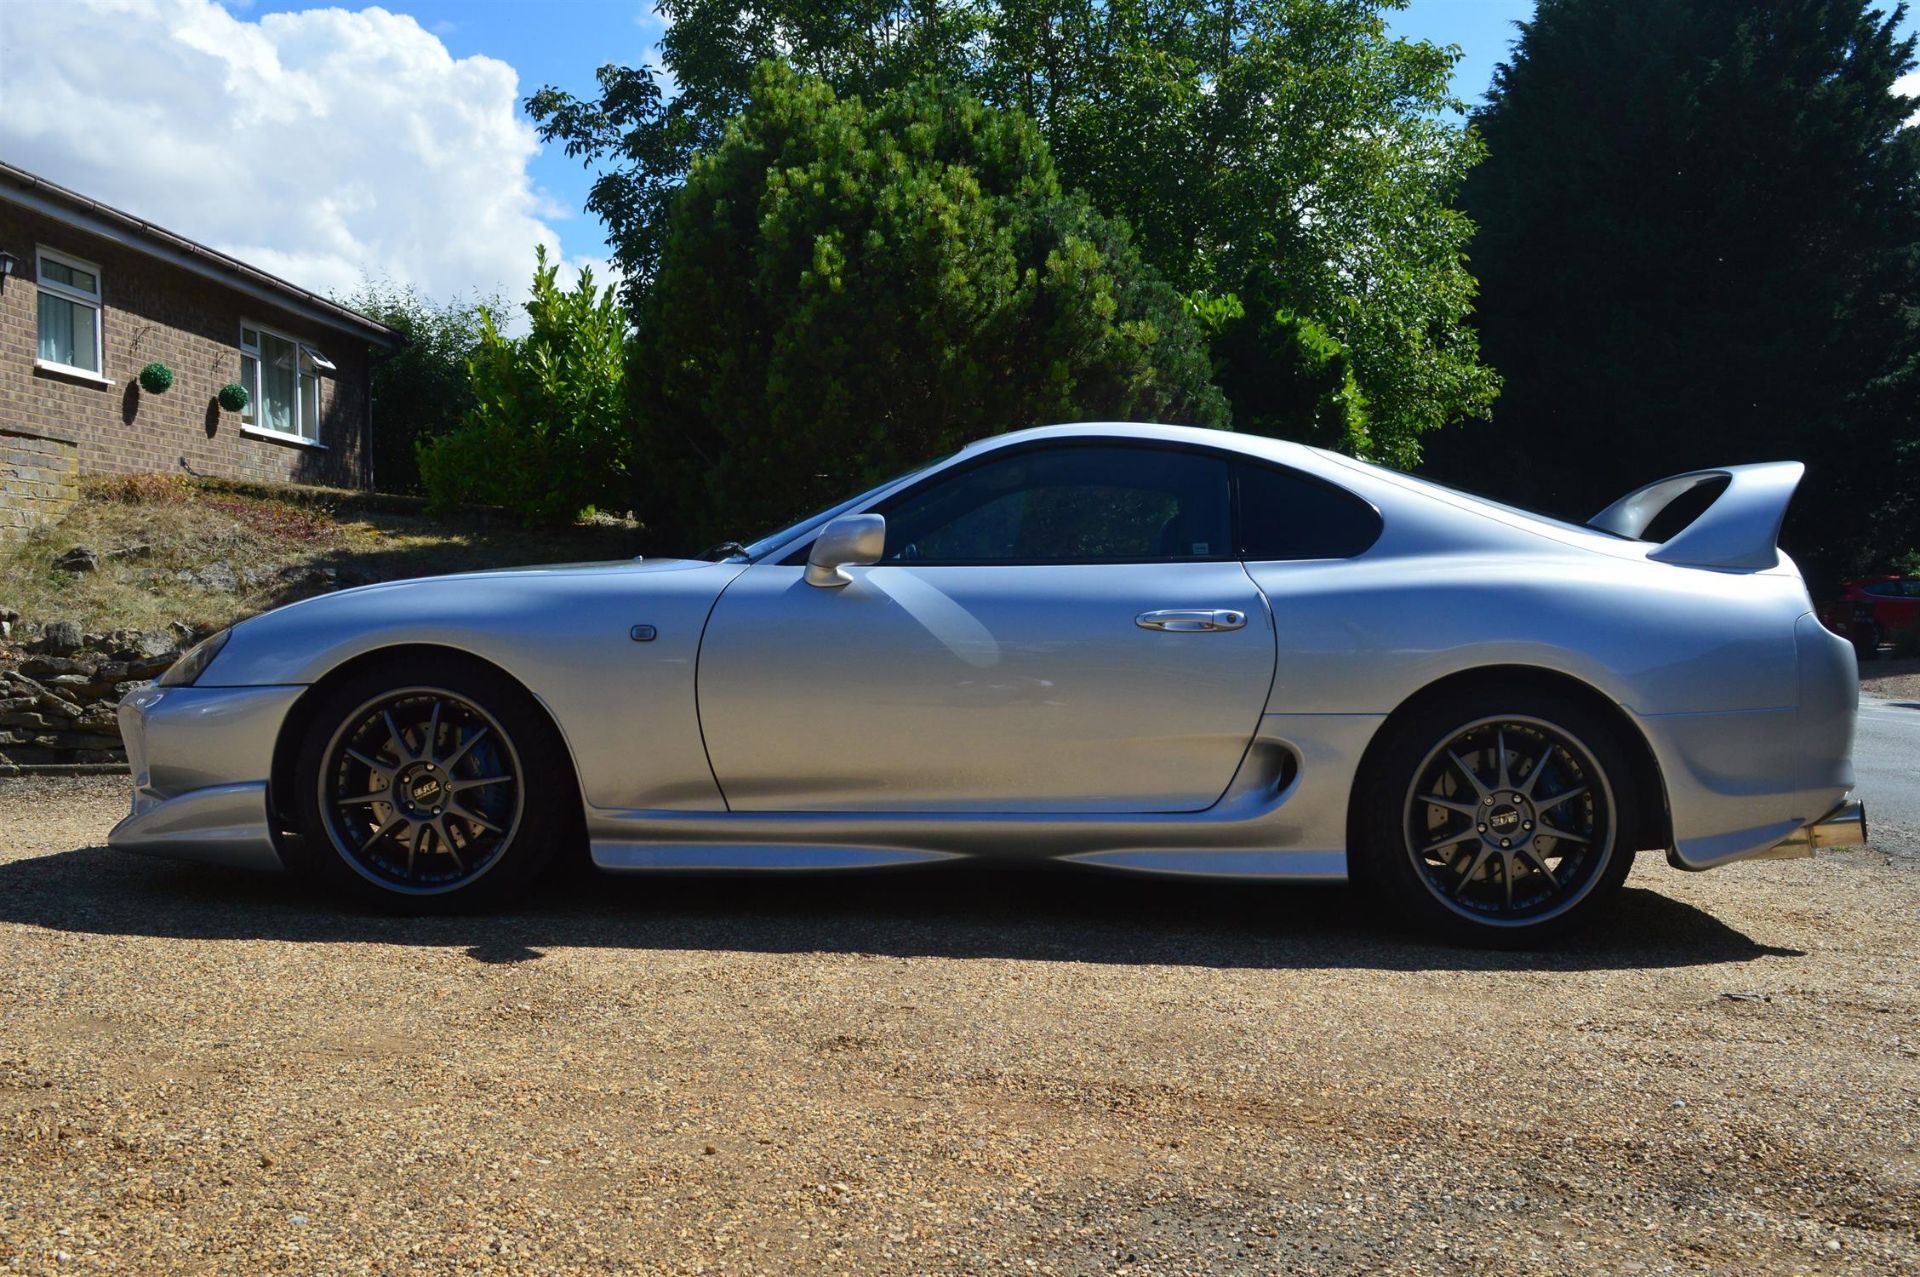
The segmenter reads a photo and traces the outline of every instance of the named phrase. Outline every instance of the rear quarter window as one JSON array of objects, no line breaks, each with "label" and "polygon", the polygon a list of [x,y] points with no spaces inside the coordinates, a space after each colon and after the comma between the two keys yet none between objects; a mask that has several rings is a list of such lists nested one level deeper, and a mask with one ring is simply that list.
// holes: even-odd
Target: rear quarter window
[{"label": "rear quarter window", "polygon": [[1296,471],[1254,462],[1239,462],[1234,466],[1240,558],[1252,561],[1353,558],[1373,545],[1382,531],[1382,518],[1370,504],[1335,485]]}]

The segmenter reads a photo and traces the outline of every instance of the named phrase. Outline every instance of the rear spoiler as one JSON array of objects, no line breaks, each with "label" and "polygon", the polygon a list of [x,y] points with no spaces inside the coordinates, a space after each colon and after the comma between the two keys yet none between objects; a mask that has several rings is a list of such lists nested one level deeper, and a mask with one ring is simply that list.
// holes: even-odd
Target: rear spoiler
[{"label": "rear spoiler", "polygon": [[1740,465],[1681,474],[1646,485],[1620,499],[1589,521],[1589,527],[1638,540],[1657,516],[1679,497],[1705,484],[1724,479],[1728,485],[1704,512],[1649,554],[1649,559],[1678,565],[1731,570],[1765,570],[1779,565],[1778,536],[1788,505],[1806,470],[1802,463],[1789,461]]}]

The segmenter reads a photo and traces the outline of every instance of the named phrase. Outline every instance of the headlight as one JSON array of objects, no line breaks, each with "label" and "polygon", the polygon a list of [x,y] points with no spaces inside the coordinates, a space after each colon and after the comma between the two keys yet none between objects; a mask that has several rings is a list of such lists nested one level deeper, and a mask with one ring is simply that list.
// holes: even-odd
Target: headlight
[{"label": "headlight", "polygon": [[189,649],[164,673],[156,681],[156,685],[167,687],[193,685],[227,643],[232,630],[228,628],[217,632]]}]

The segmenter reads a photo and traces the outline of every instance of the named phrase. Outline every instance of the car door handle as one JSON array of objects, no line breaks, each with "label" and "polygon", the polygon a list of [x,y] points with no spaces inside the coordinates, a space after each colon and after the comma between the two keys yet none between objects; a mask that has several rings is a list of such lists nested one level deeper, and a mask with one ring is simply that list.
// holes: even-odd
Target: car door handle
[{"label": "car door handle", "polygon": [[1235,630],[1245,627],[1248,615],[1243,611],[1230,609],[1164,609],[1145,612],[1136,617],[1136,625],[1145,629],[1175,632],[1189,632]]}]

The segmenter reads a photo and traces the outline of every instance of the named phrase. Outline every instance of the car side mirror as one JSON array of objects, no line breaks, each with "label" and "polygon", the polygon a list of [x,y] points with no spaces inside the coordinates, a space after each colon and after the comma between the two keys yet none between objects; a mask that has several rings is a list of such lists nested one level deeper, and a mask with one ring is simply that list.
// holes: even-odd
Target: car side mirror
[{"label": "car side mirror", "polygon": [[851,583],[852,577],[842,570],[844,565],[863,566],[878,563],[884,551],[886,536],[886,522],[884,516],[877,514],[844,515],[829,522],[817,536],[809,555],[805,578],[808,584],[823,588],[837,588]]}]

